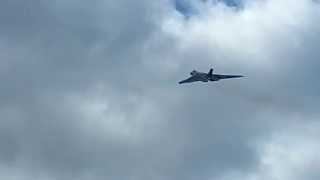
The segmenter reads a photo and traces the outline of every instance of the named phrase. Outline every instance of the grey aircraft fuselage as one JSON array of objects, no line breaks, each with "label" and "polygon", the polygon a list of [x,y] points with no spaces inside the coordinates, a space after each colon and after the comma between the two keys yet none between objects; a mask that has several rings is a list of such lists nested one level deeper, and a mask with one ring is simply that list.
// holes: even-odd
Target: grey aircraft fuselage
[{"label": "grey aircraft fuselage", "polygon": [[207,73],[199,72],[195,70],[194,70],[190,73],[191,77],[185,80],[179,82],[179,84],[195,82],[197,81],[204,82],[214,81],[218,81],[222,79],[239,78],[244,76],[240,75],[227,75],[217,74],[213,74],[213,69],[209,69],[211,70]]}]

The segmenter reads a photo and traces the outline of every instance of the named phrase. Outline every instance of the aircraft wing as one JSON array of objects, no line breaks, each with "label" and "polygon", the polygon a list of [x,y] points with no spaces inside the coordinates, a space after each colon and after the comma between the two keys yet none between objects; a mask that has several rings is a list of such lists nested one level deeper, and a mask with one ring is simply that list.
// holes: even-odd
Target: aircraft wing
[{"label": "aircraft wing", "polygon": [[240,75],[224,75],[216,74],[214,75],[220,79],[224,79],[235,78],[239,78],[244,76]]},{"label": "aircraft wing", "polygon": [[179,82],[179,84],[188,83],[199,81],[203,80],[202,79],[201,77],[197,76],[193,76],[185,80]]}]

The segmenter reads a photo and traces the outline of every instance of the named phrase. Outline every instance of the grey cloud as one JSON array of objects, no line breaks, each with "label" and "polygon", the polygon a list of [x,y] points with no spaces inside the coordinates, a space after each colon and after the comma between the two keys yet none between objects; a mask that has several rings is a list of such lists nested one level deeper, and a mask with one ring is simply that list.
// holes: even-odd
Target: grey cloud
[{"label": "grey cloud", "polygon": [[[219,176],[233,170],[249,172],[259,164],[260,154],[250,144],[288,124],[297,111],[305,122],[315,121],[304,119],[306,114],[315,114],[318,94],[313,83],[307,81],[308,77],[317,75],[315,69],[319,55],[317,51],[318,41],[310,32],[319,32],[319,26],[311,23],[318,18],[318,13],[306,17],[310,22],[299,24],[299,31],[288,30],[289,35],[278,38],[284,42],[272,44],[278,37],[263,30],[270,41],[252,39],[254,43],[272,48],[267,51],[272,58],[282,58],[283,62],[273,69],[257,63],[250,64],[249,56],[255,62],[266,55],[263,50],[251,56],[238,47],[242,43],[235,43],[233,49],[227,44],[220,44],[224,38],[216,39],[218,43],[199,38],[189,30],[193,26],[184,26],[177,37],[163,29],[175,27],[176,23],[169,27],[165,24],[166,20],[172,18],[183,23],[191,23],[176,17],[169,4],[157,2],[105,1],[96,0],[91,2],[66,1],[35,1],[31,3],[19,1],[1,1],[1,26],[5,27],[0,32],[1,66],[1,91],[0,95],[1,135],[0,142],[2,147],[0,151],[0,168],[9,174],[18,174],[16,179],[44,179],[143,179],[207,179],[213,176]],[[205,71],[211,64],[219,72],[245,73],[247,78],[237,81],[225,81],[214,84],[196,84],[189,86],[178,86],[177,82],[194,68]],[[292,53],[292,36],[302,41],[301,45]],[[310,59],[310,65],[299,59]],[[299,83],[306,85],[302,88],[296,88]],[[279,31],[283,34],[287,33],[286,28]]]}]

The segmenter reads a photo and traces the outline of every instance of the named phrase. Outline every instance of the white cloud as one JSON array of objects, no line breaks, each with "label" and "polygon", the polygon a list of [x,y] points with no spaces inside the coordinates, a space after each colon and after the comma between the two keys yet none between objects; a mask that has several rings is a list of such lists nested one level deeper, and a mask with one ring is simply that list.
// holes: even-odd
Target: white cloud
[{"label": "white cloud", "polygon": [[[202,48],[206,51],[215,62],[222,63],[225,67],[229,64],[234,64],[256,68],[260,70],[270,69],[277,69],[273,72],[281,71],[289,63],[296,63],[291,61],[295,61],[294,52],[299,51],[303,51],[305,38],[305,35],[319,30],[319,25],[315,23],[320,16],[319,6],[312,1],[306,0],[293,2],[286,0],[270,0],[266,1],[247,1],[243,10],[238,10],[228,7],[221,3],[215,6],[205,6],[199,15],[194,16],[187,20],[177,15],[168,19],[163,30],[179,38],[186,53]],[[214,52],[208,52],[214,49]],[[290,60],[291,56],[294,59]]]},{"label": "white cloud", "polygon": [[236,171],[224,174],[224,175],[218,179],[224,180],[233,180],[237,179],[244,180],[298,180],[300,179],[311,180],[319,178],[318,168],[320,164],[320,156],[318,152],[320,151],[320,144],[317,142],[320,136],[319,132],[320,124],[317,122],[313,123],[299,123],[290,125],[285,128],[275,132],[263,140],[260,139],[258,144],[256,147],[259,154],[259,161],[253,172],[246,172]]},{"label": "white cloud", "polygon": [[[186,19],[169,6],[171,1],[104,1],[84,2],[59,0],[46,3],[0,1],[1,20],[14,15],[21,21],[0,21],[4,28],[0,30],[0,53],[2,89],[0,95],[1,134],[0,139],[1,148],[0,153],[0,170],[6,178],[16,174],[12,179],[25,179],[22,177],[46,177],[53,179],[205,179],[211,177],[236,178],[281,178],[292,177],[287,173],[293,169],[305,169],[297,175],[307,177],[306,170],[312,171],[311,160],[318,148],[313,133],[304,135],[303,130],[289,125],[293,116],[296,123],[302,119],[309,125],[318,118],[304,118],[317,113],[319,93],[308,94],[308,90],[316,88],[313,82],[302,87],[298,83],[307,82],[309,74],[318,75],[318,69],[308,70],[318,65],[320,24],[316,23],[320,16],[319,5],[307,0],[294,2],[287,0],[247,1],[243,9],[237,10],[220,4],[213,6],[199,4],[200,14]],[[216,83],[180,86],[176,83],[186,76],[191,69],[208,70],[212,65],[217,72],[244,74],[246,78]],[[303,142],[307,152],[304,156],[295,157],[304,150],[299,147]],[[247,144],[257,141],[259,151]],[[267,168],[271,176],[260,172]],[[290,148],[295,150],[288,154],[284,153]],[[313,125],[314,133],[320,128]]]}]

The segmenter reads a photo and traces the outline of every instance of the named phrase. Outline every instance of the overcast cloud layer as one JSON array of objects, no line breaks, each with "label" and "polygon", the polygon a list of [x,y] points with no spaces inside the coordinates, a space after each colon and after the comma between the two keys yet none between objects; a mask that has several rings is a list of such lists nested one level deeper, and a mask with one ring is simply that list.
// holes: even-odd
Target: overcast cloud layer
[{"label": "overcast cloud layer", "polygon": [[[0,118],[0,179],[13,180],[68,180],[98,180],[102,179],[119,180],[186,180],[318,180],[320,163],[320,121],[320,87],[319,83],[320,51],[320,4],[315,0],[270,0],[220,1],[178,1],[167,1],[95,0],[91,1],[61,0],[35,0],[31,1],[15,0],[1,0],[0,5]],[[244,74],[246,78],[205,84],[201,83],[178,85],[177,82],[187,77],[190,70],[208,71],[212,66],[217,73]]]}]

